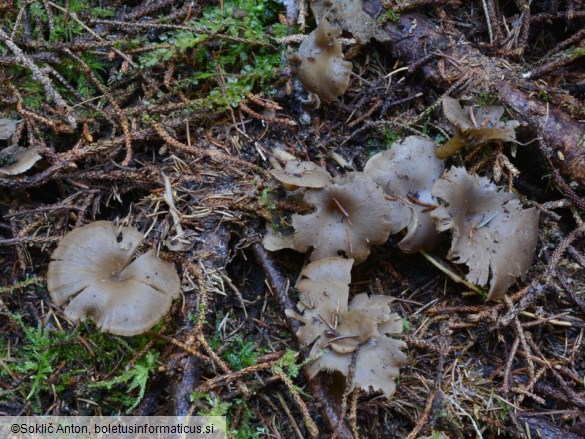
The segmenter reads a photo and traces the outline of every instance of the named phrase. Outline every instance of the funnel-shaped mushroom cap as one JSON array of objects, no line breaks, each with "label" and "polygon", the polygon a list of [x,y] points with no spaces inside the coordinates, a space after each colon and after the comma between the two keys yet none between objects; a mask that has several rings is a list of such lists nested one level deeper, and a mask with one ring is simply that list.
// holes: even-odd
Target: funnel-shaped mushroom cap
[{"label": "funnel-shaped mushroom cap", "polygon": [[443,159],[453,154],[458,150],[465,146],[474,146],[483,144],[495,140],[499,140],[509,142],[516,142],[515,128],[519,127],[519,122],[514,120],[504,123],[499,120],[505,111],[504,107],[500,106],[472,107],[468,106],[462,107],[458,100],[447,96],[443,98],[443,110],[446,117],[453,125],[455,129],[455,136],[444,145],[436,151],[437,157]]},{"label": "funnel-shaped mushroom cap", "polygon": [[314,247],[310,260],[316,260],[331,256],[338,256],[342,251],[358,263],[362,262],[368,257],[370,245],[383,244],[388,238],[391,227],[389,220],[391,213],[383,192],[370,178],[360,173],[355,172],[334,178],[331,185],[321,189],[307,191],[304,197],[306,202],[316,207],[316,211],[308,215],[293,215],[292,224],[295,230],[294,242],[297,251],[306,252],[311,246]]},{"label": "funnel-shaped mushroom cap", "polygon": [[298,307],[304,314],[300,315],[292,310],[286,310],[287,315],[298,320],[304,324],[296,333],[303,347],[313,344],[310,356],[315,357],[323,350],[323,355],[306,367],[311,378],[321,371],[338,371],[348,377],[353,352],[359,348],[352,391],[356,386],[366,391],[370,389],[381,390],[389,399],[395,391],[395,379],[399,373],[398,367],[405,361],[406,357],[400,350],[406,344],[391,337],[402,332],[402,321],[398,315],[391,313],[389,305],[394,298],[387,296],[371,296],[360,294],[354,297],[348,307],[348,297],[351,265],[353,261],[340,258],[327,258],[309,264],[301,273],[305,278],[296,287],[301,292]]},{"label": "funnel-shaped mushroom cap", "polygon": [[36,148],[32,147],[24,148],[13,145],[0,151],[0,175],[16,175],[25,172],[31,168],[41,157],[38,153]]},{"label": "funnel-shaped mushroom cap", "polygon": [[438,232],[453,229],[453,239],[449,257],[458,263],[466,263],[469,268],[468,281],[481,286],[486,285],[491,271],[491,279],[488,300],[500,300],[517,277],[524,279],[533,259],[538,239],[538,212],[535,208],[523,209],[515,195],[498,189],[488,179],[474,175],[469,175],[465,169],[454,167],[447,172],[435,183],[432,194],[447,201],[448,205],[437,208],[431,214],[436,223]]},{"label": "funnel-shaped mushroom cap", "polygon": [[285,165],[284,170],[274,169],[270,171],[271,175],[278,180],[288,186],[287,189],[294,189],[299,187],[318,188],[322,188],[330,184],[331,175],[323,168],[312,162],[306,161],[290,160]]},{"label": "funnel-shaped mushroom cap", "polygon": [[54,252],[47,277],[48,289],[55,304],[59,306],[71,299],[64,312],[68,318],[74,321],[91,317],[102,331],[125,336],[135,335],[146,331],[154,326],[169,309],[173,298],[178,296],[180,289],[180,280],[172,265],[157,258],[152,250],[131,261],[142,240],[142,234],[133,227],[118,228],[108,221],[98,221],[72,231],[63,238]]},{"label": "funnel-shaped mushroom cap", "polygon": [[381,42],[386,41],[390,39],[384,30],[377,24],[375,19],[364,12],[362,0],[313,0],[310,2],[313,13],[317,22],[319,22],[324,18],[329,19],[333,24],[338,26],[343,30],[350,32],[360,45],[368,44],[372,37]]},{"label": "funnel-shaped mushroom cap", "polygon": [[[387,195],[404,197],[411,196],[424,203],[436,204],[436,199],[430,193],[432,186],[444,169],[443,162],[435,156],[436,145],[433,141],[417,136],[410,136],[399,142],[395,142],[389,149],[373,156],[366,164],[363,172],[380,185]],[[439,238],[432,220],[425,207],[414,203],[408,204],[402,200],[388,201],[391,211],[392,233],[396,233],[408,226],[407,234],[398,244],[399,248],[406,253],[415,253],[422,249],[428,250],[434,248],[438,244]]]},{"label": "funnel-shaped mushroom cap", "polygon": [[301,43],[298,53],[294,58],[300,58],[301,62],[298,70],[298,74],[304,87],[309,91],[318,95],[321,100],[326,103],[334,100],[345,92],[348,87],[352,64],[344,59],[340,44],[336,38],[341,34],[340,30],[331,28],[328,21],[324,19],[314,31]]}]

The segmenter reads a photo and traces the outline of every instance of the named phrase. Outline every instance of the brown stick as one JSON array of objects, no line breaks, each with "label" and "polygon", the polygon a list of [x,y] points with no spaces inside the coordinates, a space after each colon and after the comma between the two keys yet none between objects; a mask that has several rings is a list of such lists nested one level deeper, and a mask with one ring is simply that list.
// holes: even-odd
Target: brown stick
[{"label": "brown stick", "polygon": [[[384,44],[390,52],[408,64],[414,63],[432,53],[441,52],[443,56],[459,60],[462,66],[471,76],[480,78],[490,92],[497,94],[502,104],[513,110],[517,118],[529,124],[554,150],[553,159],[567,177],[574,179],[585,187],[585,126],[571,119],[565,112],[548,106],[544,103],[530,97],[518,86],[527,82],[515,71],[505,69],[496,63],[494,59],[486,57],[467,42],[464,35],[444,35],[423,15],[415,13],[403,14],[397,23],[387,23],[384,28],[391,40]],[[447,90],[451,84],[448,78],[442,76],[437,64],[439,59],[431,59],[419,69],[425,79],[440,89]],[[363,7],[372,15],[381,8],[378,0],[368,0]]]}]

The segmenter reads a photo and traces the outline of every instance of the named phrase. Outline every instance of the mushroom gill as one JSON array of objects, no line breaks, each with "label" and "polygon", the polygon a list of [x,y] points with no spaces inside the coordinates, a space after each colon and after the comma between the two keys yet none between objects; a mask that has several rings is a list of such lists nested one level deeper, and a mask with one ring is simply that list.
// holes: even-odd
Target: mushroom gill
[{"label": "mushroom gill", "polygon": [[142,240],[142,235],[137,229],[130,227],[119,228],[107,221],[98,221],[73,230],[63,237],[51,257],[47,279],[48,289],[55,304],[60,306],[69,301],[64,311],[65,316],[74,321],[91,317],[99,328],[104,332],[127,336],[135,335],[146,331],[153,327],[169,309],[173,299],[178,296],[180,289],[180,280],[172,265],[158,258],[152,249],[134,260],[131,260]]},{"label": "mushroom gill", "polygon": [[325,103],[331,102],[344,93],[348,87],[352,64],[344,59],[340,43],[337,38],[342,32],[338,29],[332,28],[327,20],[323,19],[315,30],[309,34],[301,44],[298,52],[292,56],[292,61],[299,62],[298,75],[304,87],[309,91],[315,94]]},{"label": "mushroom gill", "polygon": [[440,206],[431,213],[439,232],[452,229],[453,237],[449,257],[457,263],[466,263],[470,269],[467,278],[469,282],[482,286],[486,285],[491,272],[488,300],[501,300],[517,277],[524,279],[533,259],[538,239],[538,212],[535,208],[523,209],[515,194],[500,190],[486,178],[468,174],[464,168],[454,167],[444,174],[433,186],[432,194],[446,201],[448,205]]},{"label": "mushroom gill", "polygon": [[429,213],[429,208],[424,204],[436,204],[437,200],[431,193],[432,185],[442,173],[444,168],[443,162],[435,156],[436,145],[433,141],[417,136],[410,136],[399,142],[393,143],[389,149],[375,155],[365,164],[364,173],[380,185],[386,194],[396,199],[387,201],[391,211],[390,219],[393,234],[407,227],[407,235],[397,244],[404,253],[415,253],[421,250],[429,250],[435,247],[439,241],[439,237]]},{"label": "mushroom gill", "polygon": [[307,190],[303,200],[317,209],[309,215],[292,215],[292,224],[295,231],[293,239],[295,250],[305,252],[314,247],[310,257],[312,261],[332,256],[338,256],[342,251],[347,257],[355,259],[356,263],[364,262],[370,252],[370,246],[382,244],[387,241],[391,228],[390,218],[391,212],[382,190],[374,181],[362,173],[353,172],[334,178],[331,185],[320,189]]},{"label": "mushroom gill", "polygon": [[491,141],[497,140],[509,142],[516,142],[515,128],[520,125],[518,121],[514,120],[502,122],[500,120],[505,110],[503,106],[489,106],[481,107],[468,106],[462,107],[457,99],[447,96],[443,98],[443,110],[446,117],[454,127],[455,135],[446,143],[435,151],[438,158],[444,159],[455,153],[466,146],[479,146]]},{"label": "mushroom gill", "polygon": [[398,315],[391,313],[389,304],[395,299],[389,296],[360,294],[354,297],[348,306],[349,279],[352,261],[341,258],[327,258],[309,264],[301,274],[307,278],[300,281],[297,288],[300,292],[299,310],[304,314],[301,315],[292,310],[286,310],[287,315],[300,321],[303,325],[296,333],[303,347],[313,344],[309,357],[317,359],[305,366],[310,379],[322,371],[340,371],[344,376],[349,377],[353,354],[357,351],[355,372],[350,391],[357,387],[367,391],[371,389],[382,391],[388,399],[394,394],[396,386],[394,380],[399,374],[399,367],[407,358],[400,349],[406,345],[401,341],[390,338],[402,332],[402,321]]}]

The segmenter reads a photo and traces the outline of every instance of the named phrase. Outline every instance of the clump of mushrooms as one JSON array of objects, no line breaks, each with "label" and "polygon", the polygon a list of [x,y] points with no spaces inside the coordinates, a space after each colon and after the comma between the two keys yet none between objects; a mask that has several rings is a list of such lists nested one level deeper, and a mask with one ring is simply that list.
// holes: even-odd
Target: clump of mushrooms
[{"label": "clump of mushrooms", "polygon": [[364,45],[368,43],[372,37],[381,42],[386,41],[390,39],[384,30],[377,24],[375,19],[364,12],[362,0],[311,0],[311,7],[313,14],[318,23],[325,18],[341,28],[342,30],[350,32],[359,44]]},{"label": "clump of mushrooms", "polygon": [[48,289],[54,303],[58,306],[68,303],[64,311],[65,316],[72,321],[84,320],[90,316],[103,332],[126,336],[137,335],[150,329],[168,312],[173,299],[177,297],[180,291],[180,280],[172,265],[158,258],[153,249],[133,260],[132,259],[143,238],[142,234],[133,227],[118,227],[107,221],[98,221],[73,230],[62,238],[58,246],[52,255],[47,278]]},{"label": "clump of mushrooms", "polygon": [[304,87],[309,91],[317,95],[320,100],[325,103],[331,102],[344,93],[348,87],[352,64],[344,59],[340,43],[337,38],[342,32],[338,29],[332,28],[327,20],[323,19],[315,30],[309,34],[301,44],[298,52],[291,57],[291,61],[300,63],[298,70],[299,77]]},{"label": "clump of mushrooms", "polygon": [[523,209],[515,194],[500,190],[486,178],[468,174],[465,168],[453,167],[433,185],[432,194],[448,203],[439,207],[430,213],[439,231],[453,230],[453,238],[449,257],[457,263],[466,263],[470,269],[466,279],[472,283],[482,286],[487,284],[491,272],[491,276],[488,300],[501,300],[517,277],[524,280],[535,253],[538,237],[538,212],[535,208]]},{"label": "clump of mushrooms", "polygon": [[401,250],[406,253],[415,253],[421,250],[429,250],[435,247],[439,241],[439,237],[429,213],[431,206],[436,204],[437,200],[431,193],[432,185],[442,173],[444,169],[443,162],[435,156],[436,144],[432,141],[419,136],[410,136],[399,142],[393,143],[389,149],[375,155],[365,164],[364,173],[380,185],[386,194],[393,198],[388,203],[391,211],[390,220],[393,234],[397,233],[406,227],[408,232],[398,245]]},{"label": "clump of mushrooms", "polygon": [[446,117],[454,127],[455,135],[444,145],[437,149],[436,153],[438,158],[444,159],[455,153],[466,146],[478,146],[494,140],[509,142],[516,142],[516,138],[515,129],[520,125],[518,121],[514,120],[502,122],[500,120],[505,110],[503,106],[489,106],[481,107],[468,106],[462,107],[456,99],[447,96],[443,98],[443,110]]},{"label": "clump of mushrooms", "polygon": [[319,260],[308,265],[301,273],[304,278],[297,285],[300,295],[297,307],[303,315],[291,310],[286,310],[287,316],[298,320],[304,324],[296,333],[302,346],[312,346],[309,358],[317,358],[306,366],[309,377],[313,377],[321,371],[338,371],[348,378],[353,355],[357,353],[354,376],[351,385],[350,391],[357,387],[369,392],[371,387],[374,391],[380,390],[388,399],[394,394],[396,385],[394,380],[399,376],[399,366],[407,359],[401,349],[405,346],[404,342],[391,338],[402,332],[402,321],[397,314],[391,313],[389,304],[395,299],[388,296],[360,294],[354,297],[348,305],[350,273],[353,260],[333,257]]},{"label": "clump of mushrooms", "polygon": [[315,212],[307,215],[292,215],[292,224],[295,231],[293,238],[294,247],[297,251],[304,252],[314,248],[309,259],[313,261],[327,257],[340,255],[342,252],[357,263],[363,262],[370,253],[370,246],[383,244],[388,239],[392,225],[390,221],[391,211],[381,188],[371,179],[362,173],[352,172],[332,179],[332,183],[324,188],[308,190],[304,196],[304,201],[316,208]]}]

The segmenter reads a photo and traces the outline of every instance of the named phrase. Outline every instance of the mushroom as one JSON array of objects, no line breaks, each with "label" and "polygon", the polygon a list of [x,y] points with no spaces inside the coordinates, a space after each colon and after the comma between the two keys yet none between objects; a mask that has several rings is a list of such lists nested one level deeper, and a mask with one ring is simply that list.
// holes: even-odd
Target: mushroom
[{"label": "mushroom", "polygon": [[37,149],[33,147],[25,148],[20,147],[12,143],[12,137],[16,130],[19,121],[2,118],[0,121],[0,139],[8,142],[9,146],[0,151],[0,175],[16,175],[24,172],[31,168],[41,157],[38,153]]},{"label": "mushroom", "polygon": [[292,56],[291,61],[300,62],[298,74],[303,86],[309,91],[315,94],[325,103],[331,102],[344,93],[348,87],[352,64],[344,59],[340,43],[337,38],[341,34],[340,30],[331,28],[327,20],[323,19],[315,30],[309,34],[301,44],[298,52]]},{"label": "mushroom", "polygon": [[[365,164],[364,173],[381,186],[385,193],[390,196],[400,197],[387,202],[391,211],[390,220],[393,234],[407,227],[407,235],[397,244],[404,253],[415,253],[421,250],[429,250],[435,247],[439,241],[439,236],[435,229],[433,221],[428,213],[429,209],[425,204],[436,204],[437,200],[431,194],[432,185],[442,173],[444,168],[443,162],[435,156],[436,145],[433,141],[419,136],[410,136],[399,142],[393,143],[389,149],[375,155]],[[409,196],[413,201],[407,201]]]},{"label": "mushroom", "polygon": [[311,189],[304,194],[304,201],[316,207],[316,212],[306,215],[292,215],[292,224],[295,231],[293,240],[296,251],[305,252],[312,246],[313,251],[310,257],[312,261],[332,256],[337,256],[342,252],[357,263],[363,262],[370,252],[370,245],[383,244],[388,238],[391,228],[390,217],[391,211],[381,188],[367,176],[362,173],[354,172],[334,178],[331,185],[320,189]]},{"label": "mushroom", "polygon": [[505,109],[501,106],[487,106],[482,108],[470,106],[462,107],[456,99],[447,96],[443,98],[443,110],[446,117],[453,125],[455,130],[455,136],[437,150],[436,154],[438,158],[444,159],[455,153],[465,146],[478,146],[494,140],[498,140],[512,142],[516,142],[515,129],[520,125],[518,121],[514,120],[508,121],[504,123],[500,121]]},{"label": "mushroom", "polygon": [[[307,278],[300,281],[297,288],[300,292],[299,308],[303,314],[301,315],[292,310],[286,310],[287,315],[298,320],[303,324],[296,333],[303,347],[313,344],[309,357],[317,359],[306,366],[310,379],[322,371],[338,371],[349,377],[353,354],[357,354],[355,372],[350,391],[357,387],[367,391],[371,388],[382,391],[388,399],[395,393],[395,379],[399,374],[399,367],[407,358],[400,349],[406,344],[390,337],[402,331],[402,322],[399,316],[390,312],[389,304],[395,299],[389,296],[360,294],[354,297],[348,307],[348,297],[351,265],[353,261],[335,257],[320,260],[310,264],[300,273]],[[317,357],[320,352],[324,352],[322,356]]]},{"label": "mushroom", "polygon": [[4,118],[0,118],[0,140],[10,140],[12,136],[16,130],[17,125],[19,121],[11,119]]},{"label": "mushroom", "polygon": [[38,153],[35,147],[22,148],[15,145],[12,145],[0,151],[0,175],[15,175],[23,173],[30,169],[41,157]]},{"label": "mushroom", "polygon": [[316,188],[322,188],[330,184],[331,175],[322,167],[312,162],[296,160],[289,160],[285,165],[285,169],[274,169],[270,171],[271,175],[282,183],[287,190],[293,190],[299,187]]},{"label": "mushroom", "polygon": [[169,309],[173,299],[178,296],[180,289],[180,280],[172,265],[158,258],[152,250],[131,261],[143,238],[141,233],[133,227],[119,228],[107,221],[98,221],[73,230],[63,237],[51,257],[47,279],[48,288],[54,303],[59,306],[69,302],[64,311],[66,317],[74,321],[91,317],[102,331],[125,336],[132,336],[146,331],[153,327]]},{"label": "mushroom", "polygon": [[360,0],[311,0],[311,7],[313,14],[318,23],[325,18],[329,20],[343,30],[350,32],[360,45],[366,45],[372,37],[381,42],[391,40],[384,30],[377,24],[375,19],[363,11],[363,2]]},{"label": "mushroom", "polygon": [[534,255],[538,238],[538,226],[539,214],[535,208],[523,209],[515,194],[500,190],[486,178],[468,174],[464,168],[454,167],[444,174],[433,186],[432,194],[445,200],[449,205],[437,207],[431,214],[438,231],[453,230],[453,238],[449,256],[454,262],[468,264],[469,270],[467,281],[482,286],[486,285],[491,271],[491,279],[488,300],[501,300],[512,283],[519,277],[524,280]]}]

